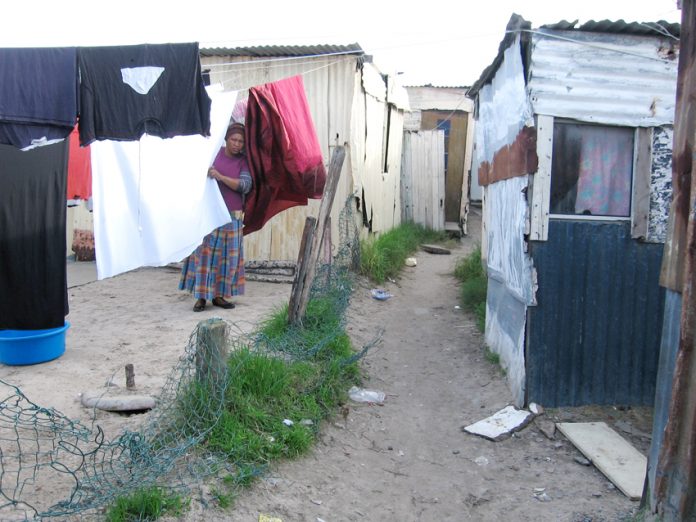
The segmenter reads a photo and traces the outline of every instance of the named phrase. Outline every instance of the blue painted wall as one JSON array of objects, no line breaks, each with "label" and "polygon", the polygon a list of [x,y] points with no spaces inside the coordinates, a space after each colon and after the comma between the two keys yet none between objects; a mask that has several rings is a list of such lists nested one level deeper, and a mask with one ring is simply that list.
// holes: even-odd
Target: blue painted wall
[{"label": "blue painted wall", "polygon": [[592,404],[651,405],[655,398],[655,384],[659,355],[664,303],[664,290],[658,285],[663,245],[637,242],[630,237],[630,222],[611,222],[560,220],[551,219],[549,225],[548,242],[530,242],[530,250],[538,278],[537,305],[528,308],[526,353],[527,401],[552,407]]}]

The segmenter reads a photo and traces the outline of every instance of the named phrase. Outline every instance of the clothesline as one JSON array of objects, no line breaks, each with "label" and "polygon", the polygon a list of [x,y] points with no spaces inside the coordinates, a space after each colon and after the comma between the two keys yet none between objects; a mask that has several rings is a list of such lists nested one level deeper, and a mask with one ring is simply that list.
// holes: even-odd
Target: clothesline
[{"label": "clothesline", "polygon": [[[339,63],[339,60],[331,63],[327,64],[299,73],[293,73],[292,76],[297,76],[299,75],[303,76],[322,69],[330,67]],[[235,80],[230,79],[228,80],[224,80],[219,82],[223,87],[223,88],[233,82]],[[253,87],[256,84],[245,87],[248,88]],[[243,89],[244,87],[237,86],[237,88]]]}]

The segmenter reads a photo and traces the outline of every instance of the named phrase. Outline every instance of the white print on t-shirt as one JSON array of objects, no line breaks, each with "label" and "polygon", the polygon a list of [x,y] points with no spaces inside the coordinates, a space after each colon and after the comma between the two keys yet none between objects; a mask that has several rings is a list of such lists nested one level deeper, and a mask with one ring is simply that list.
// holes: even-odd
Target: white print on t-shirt
[{"label": "white print on t-shirt", "polygon": [[123,82],[131,87],[140,94],[146,95],[155,84],[164,70],[164,67],[144,66],[143,67],[127,68],[122,68],[121,70]]}]

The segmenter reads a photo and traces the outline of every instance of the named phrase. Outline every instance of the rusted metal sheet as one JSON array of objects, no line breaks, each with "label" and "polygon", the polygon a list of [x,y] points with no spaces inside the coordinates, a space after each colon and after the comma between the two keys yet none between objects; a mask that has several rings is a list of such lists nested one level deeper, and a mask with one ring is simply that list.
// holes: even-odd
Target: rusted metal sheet
[{"label": "rusted metal sheet", "polygon": [[480,185],[485,186],[495,182],[535,173],[538,165],[538,159],[536,151],[536,127],[523,127],[512,144],[504,146],[495,153],[492,163],[484,162],[480,164],[478,175]]},{"label": "rusted metal sheet", "polygon": [[653,402],[662,324],[664,291],[657,285],[663,245],[637,242],[631,238],[630,222],[612,222],[569,220],[550,220],[547,242],[531,242],[531,252],[538,279],[537,306],[528,308],[528,332],[526,354],[528,400],[549,406],[570,406],[593,404],[649,405]]},{"label": "rusted metal sheet", "polygon": [[[524,131],[525,123],[531,116],[531,109],[525,85],[525,75],[521,52],[521,37],[510,41],[510,46],[502,51],[498,73],[478,90],[475,132],[475,149],[472,167],[472,177],[477,182],[472,184],[472,199],[476,198],[474,191],[481,186],[481,180],[488,183],[494,180],[508,179],[515,176],[510,175],[509,162],[510,148],[519,140],[517,147],[522,147],[512,154],[521,158],[524,141],[531,136],[523,133],[535,131]],[[492,173],[496,155],[503,154],[506,158],[498,160],[500,175]]]}]

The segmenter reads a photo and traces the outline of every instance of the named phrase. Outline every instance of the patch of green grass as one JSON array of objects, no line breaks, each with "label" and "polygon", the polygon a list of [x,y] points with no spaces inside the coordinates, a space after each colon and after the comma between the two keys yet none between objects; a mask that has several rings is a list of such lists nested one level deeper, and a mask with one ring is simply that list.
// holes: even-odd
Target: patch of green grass
[{"label": "patch of green grass", "polygon": [[125,522],[155,520],[164,514],[181,515],[183,511],[189,504],[189,500],[176,493],[172,493],[158,487],[151,487],[138,490],[127,496],[117,498],[106,514],[106,522]]},{"label": "patch of green grass", "polygon": [[[224,412],[215,424],[206,441],[208,449],[221,453],[237,465],[254,469],[264,466],[274,459],[295,457],[307,452],[314,442],[318,423],[345,400],[346,390],[360,380],[359,367],[352,359],[354,352],[350,339],[342,330],[340,318],[329,299],[312,299],[309,303],[302,327],[289,325],[287,319],[287,306],[277,309],[262,325],[258,334],[271,345],[282,345],[284,353],[263,353],[244,348],[236,350],[229,356],[228,365],[230,378],[225,398]],[[285,346],[285,339],[293,346]]]},{"label": "patch of green grass", "polygon": [[469,255],[457,261],[454,272],[455,277],[460,281],[460,302],[464,309],[474,314],[477,326],[481,332],[485,331],[485,319],[487,287],[487,275],[481,257],[481,250],[479,246]]},{"label": "patch of green grass", "polygon": [[506,371],[503,367],[500,362],[500,355],[490,350],[486,345],[484,354],[487,361],[492,364],[498,366],[499,370],[504,377],[506,375]]},{"label": "patch of green grass", "polygon": [[215,383],[193,381],[180,389],[176,401],[176,415],[171,426],[164,427],[162,433],[171,436],[206,434],[201,444],[205,451],[221,456],[234,466],[235,470],[212,487],[211,494],[222,509],[233,505],[238,489],[249,486],[273,460],[285,458],[294,458],[307,452],[314,443],[320,422],[333,414],[338,406],[347,400],[347,391],[352,385],[361,383],[358,357],[344,328],[343,321],[349,287],[345,285],[338,290],[310,299],[301,325],[289,325],[288,320],[288,305],[279,307],[253,332],[254,348],[236,343],[227,360],[228,376],[221,412],[209,406],[219,400]]},{"label": "patch of green grass", "polygon": [[226,509],[230,507],[234,504],[235,497],[234,493],[230,491],[226,491],[218,488],[213,487],[211,490],[211,494],[216,501],[219,507],[223,509]]},{"label": "patch of green grass", "polygon": [[450,239],[445,231],[435,231],[410,222],[406,222],[378,236],[361,241],[360,250],[360,272],[375,282],[381,284],[388,278],[396,277],[404,265],[405,260],[424,243],[447,243]]},{"label": "patch of green grass", "polygon": [[499,354],[492,351],[488,348],[486,348],[485,355],[486,360],[490,363],[493,364],[499,365],[500,363],[500,358]]}]

